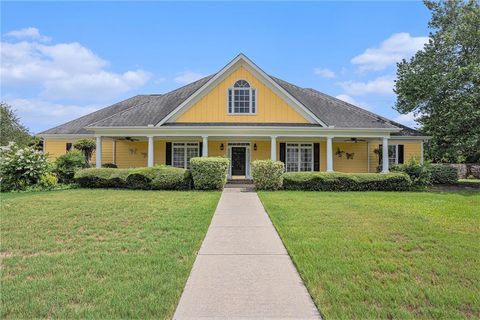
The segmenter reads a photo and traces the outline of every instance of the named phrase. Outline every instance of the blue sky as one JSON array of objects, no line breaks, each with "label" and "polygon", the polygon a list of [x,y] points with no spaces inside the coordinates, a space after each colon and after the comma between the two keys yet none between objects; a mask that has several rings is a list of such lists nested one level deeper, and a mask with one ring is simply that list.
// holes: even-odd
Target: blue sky
[{"label": "blue sky", "polygon": [[409,57],[427,41],[429,13],[421,2],[242,2],[193,2],[185,3],[163,2],[85,2],[77,3],[55,2],[1,2],[1,99],[13,105],[23,121],[32,132],[38,132],[137,94],[167,92],[203,76],[216,72],[240,52],[244,53],[267,73],[304,87],[310,87],[353,103],[387,117],[414,126],[412,115],[399,115],[393,108],[395,96],[392,90],[395,73],[395,62]]}]

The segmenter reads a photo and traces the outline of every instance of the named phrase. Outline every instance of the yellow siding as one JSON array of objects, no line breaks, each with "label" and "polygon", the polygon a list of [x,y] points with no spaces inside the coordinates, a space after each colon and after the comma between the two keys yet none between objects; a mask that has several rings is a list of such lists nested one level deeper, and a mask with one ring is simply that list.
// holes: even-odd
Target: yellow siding
[{"label": "yellow siding", "polygon": [[[333,142],[333,167],[334,171],[341,172],[362,173],[368,171],[368,161],[367,142],[359,142],[355,143],[347,142]],[[354,153],[353,158],[348,160],[346,154],[343,154],[341,158],[336,154],[337,150],[344,151],[345,153]],[[325,162],[326,160],[326,154],[325,156]]]},{"label": "yellow siding", "polygon": [[[270,159],[270,154],[271,156],[270,149],[271,141],[252,141],[251,146],[251,150],[252,156],[251,154],[252,161],[257,160],[266,160]],[[254,145],[256,144],[257,146],[257,151],[254,150]]]},{"label": "yellow siding", "polygon": [[327,170],[326,159],[327,161],[326,152],[326,141],[319,141],[320,145],[320,171],[325,171]]},{"label": "yellow siding", "polygon": [[44,150],[46,154],[47,154],[49,159],[55,159],[61,155],[65,154],[66,152],[66,143],[74,143],[74,140],[56,140],[46,139],[44,142]]},{"label": "yellow siding", "polygon": [[119,168],[142,167],[147,166],[147,141],[134,141],[136,142],[121,140],[117,140],[116,145],[116,163]]},{"label": "yellow siding", "polygon": [[[262,82],[257,79],[248,71],[244,68],[240,67],[215,87],[199,101],[190,108],[177,119],[176,122],[247,122],[288,123],[306,123],[308,122],[282,99],[278,96]],[[243,79],[249,82],[252,87],[256,89],[257,101],[257,115],[227,115],[227,91],[238,79]]]},{"label": "yellow siding", "polygon": [[165,156],[166,150],[166,141],[160,140],[155,140],[154,143],[154,164],[157,165],[164,165],[166,160],[166,154]]},{"label": "yellow siding", "polygon": [[[227,142],[225,141],[209,141],[208,144],[208,152],[209,156],[214,157],[225,156],[226,158],[227,154]],[[222,143],[224,147],[224,150],[220,150],[220,147]]]}]

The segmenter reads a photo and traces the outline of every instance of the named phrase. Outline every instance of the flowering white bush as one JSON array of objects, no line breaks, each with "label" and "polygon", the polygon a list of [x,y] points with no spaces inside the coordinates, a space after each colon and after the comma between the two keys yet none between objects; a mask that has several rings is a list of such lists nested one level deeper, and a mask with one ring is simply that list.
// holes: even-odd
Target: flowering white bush
[{"label": "flowering white bush", "polygon": [[34,185],[39,181],[40,177],[46,174],[50,171],[50,166],[45,155],[41,152],[36,150],[32,147],[27,147],[21,148],[12,142],[6,146],[0,147],[0,191],[24,190],[28,187]]}]

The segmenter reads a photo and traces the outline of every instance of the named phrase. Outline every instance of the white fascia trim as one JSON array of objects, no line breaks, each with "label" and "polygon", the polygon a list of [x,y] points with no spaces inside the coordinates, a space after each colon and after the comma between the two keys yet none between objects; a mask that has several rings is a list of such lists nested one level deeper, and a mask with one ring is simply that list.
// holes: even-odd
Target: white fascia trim
[{"label": "white fascia trim", "polygon": [[90,133],[92,134],[36,134],[35,136],[40,138],[57,139],[67,139],[86,138],[92,138],[94,137],[94,133]]},{"label": "white fascia trim", "polygon": [[422,140],[426,141],[432,138],[431,136],[391,136],[390,139],[393,140]]},{"label": "white fascia trim", "polygon": [[323,126],[328,127],[325,123],[319,119],[309,110],[280,86],[262,70],[243,54],[240,54],[236,57],[216,74],[200,88],[195,92],[181,104],[160,121],[155,127],[159,127],[166,122],[170,120],[175,120],[181,110],[188,106],[207,89],[214,86],[224,78],[226,73],[238,63],[244,62],[245,66],[249,67],[259,75],[264,78],[267,85],[272,89],[289,100],[294,107],[310,120]]},{"label": "white fascia trim", "polygon": [[[379,132],[388,134],[398,132],[402,129],[394,128],[343,128],[333,127],[291,126],[213,126],[185,126],[177,125],[175,126],[170,126],[154,127],[140,126],[118,127],[88,127],[84,129],[95,131],[110,130],[123,130],[127,131],[136,130],[145,130],[145,134],[153,134],[159,132],[169,132],[177,130],[195,131],[212,130],[217,130],[222,131],[231,129],[232,130],[252,129],[261,130],[279,130],[277,131],[286,130],[294,130],[317,131],[331,132],[331,135],[335,136],[334,132],[375,132]],[[394,136],[390,138],[396,137]]]},{"label": "white fascia trim", "polygon": [[199,137],[203,136],[216,137],[269,137],[273,136],[282,137],[303,137],[324,138],[328,136],[338,137],[381,138],[385,137],[390,138],[390,131],[386,130],[345,130],[330,128],[309,127],[305,128],[293,127],[285,127],[281,128],[277,127],[204,127],[200,128],[190,127],[185,127],[179,128],[175,127],[145,128],[99,128],[95,131],[95,135],[110,137],[128,136],[137,137],[144,137],[151,135],[160,137],[189,136]]}]

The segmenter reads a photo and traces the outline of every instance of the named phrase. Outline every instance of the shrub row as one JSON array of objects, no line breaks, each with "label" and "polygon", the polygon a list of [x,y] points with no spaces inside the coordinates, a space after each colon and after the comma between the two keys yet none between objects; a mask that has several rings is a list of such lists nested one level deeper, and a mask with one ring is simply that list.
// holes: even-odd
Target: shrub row
[{"label": "shrub row", "polygon": [[144,168],[123,169],[109,168],[89,168],[77,171],[74,177],[75,182],[82,187],[93,188],[121,188],[151,190],[187,190],[193,188],[200,190],[223,189],[227,177],[228,159],[213,157],[211,158],[192,158],[190,162],[191,170],[166,166],[159,166]]},{"label": "shrub row", "polygon": [[308,172],[291,172],[283,174],[283,185],[284,189],[289,190],[322,191],[405,191],[410,189],[412,182],[408,175],[401,173],[375,174],[365,173],[354,174],[344,173]]},{"label": "shrub row", "polygon": [[191,188],[192,184],[191,176],[189,171],[184,169],[164,166],[157,166],[148,168],[123,169],[107,168],[90,168],[81,170],[76,173],[74,179],[81,187],[94,188],[121,188],[151,190],[186,190]]},{"label": "shrub row", "polygon": [[280,161],[268,160],[257,160],[252,162],[252,176],[255,186],[257,190],[277,190],[282,188],[283,182],[284,163]]},{"label": "shrub row", "polygon": [[457,168],[448,165],[442,164],[432,164],[431,167],[431,183],[436,184],[457,184],[458,182],[458,172]]}]

